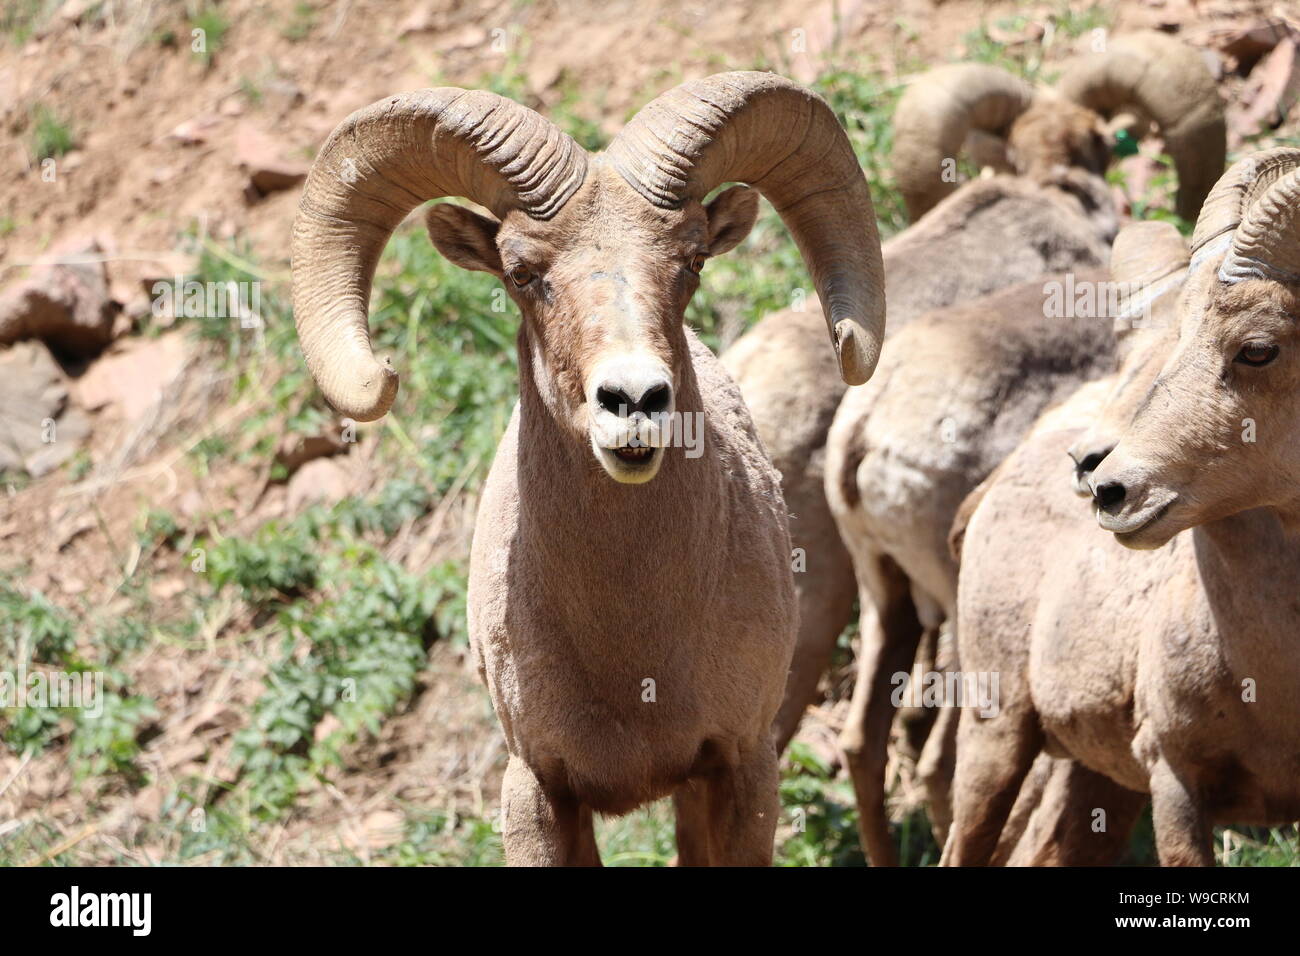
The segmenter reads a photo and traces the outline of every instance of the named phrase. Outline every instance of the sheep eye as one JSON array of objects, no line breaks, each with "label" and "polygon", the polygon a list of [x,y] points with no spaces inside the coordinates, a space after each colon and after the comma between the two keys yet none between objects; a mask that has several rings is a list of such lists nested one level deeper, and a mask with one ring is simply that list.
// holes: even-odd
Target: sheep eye
[{"label": "sheep eye", "polygon": [[509,273],[510,280],[518,287],[521,288],[527,285],[533,280],[534,276],[532,272],[524,266],[520,265],[512,268]]},{"label": "sheep eye", "polygon": [[1234,360],[1239,363],[1255,367],[1267,365],[1275,359],[1279,352],[1279,346],[1258,342],[1246,342]]},{"label": "sheep eye", "polygon": [[688,263],[688,267],[692,273],[700,274],[708,257],[707,255],[701,253],[693,256]]}]

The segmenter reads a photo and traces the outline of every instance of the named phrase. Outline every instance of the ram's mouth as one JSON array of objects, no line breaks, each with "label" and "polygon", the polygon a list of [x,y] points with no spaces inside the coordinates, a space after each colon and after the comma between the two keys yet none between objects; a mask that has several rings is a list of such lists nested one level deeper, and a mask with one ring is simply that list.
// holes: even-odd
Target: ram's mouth
[{"label": "ram's mouth", "polygon": [[1157,530],[1179,498],[1176,494],[1170,494],[1163,503],[1157,502],[1137,513],[1121,517],[1107,515],[1098,511],[1098,522],[1101,528],[1112,533],[1120,544],[1136,550],[1149,550],[1162,546],[1170,536],[1166,530]]},{"label": "ram's mouth", "polygon": [[650,460],[655,450],[651,445],[626,445],[610,449],[613,455],[625,464],[634,465],[644,464]]}]

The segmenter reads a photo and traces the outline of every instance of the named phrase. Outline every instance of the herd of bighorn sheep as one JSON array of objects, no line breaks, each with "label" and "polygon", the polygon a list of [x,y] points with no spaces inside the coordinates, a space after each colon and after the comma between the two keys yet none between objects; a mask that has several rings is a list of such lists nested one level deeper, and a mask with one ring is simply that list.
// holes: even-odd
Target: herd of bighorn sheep
[{"label": "herd of bighorn sheep", "polygon": [[[398,370],[372,352],[367,323],[371,281],[386,240],[418,204],[462,196],[491,214],[444,202],[427,207],[428,237],[454,265],[495,275],[519,307],[519,398],[482,492],[471,555],[468,614],[473,654],[504,731],[503,844],[510,865],[599,865],[592,814],[619,814],[671,795],[681,865],[769,864],[779,819],[778,759],[817,692],[856,601],[862,614],[857,679],[841,743],[857,796],[863,850],[877,866],[898,862],[886,806],[886,758],[897,717],[899,749],[915,760],[945,864],[1115,862],[1150,794],[1161,863],[1210,864],[1215,823],[1272,823],[1300,818],[1300,656],[1290,644],[1300,621],[1300,419],[1293,409],[1300,382],[1300,151],[1280,148],[1226,164],[1223,106],[1200,54],[1164,33],[1140,33],[1069,63],[1054,89],[1036,89],[988,65],[943,66],[911,81],[894,115],[893,171],[914,224],[881,247],[869,188],[836,114],[813,92],[771,73],[733,72],[685,83],[645,105],[602,153],[591,155],[538,113],[488,92],[442,88],[389,97],[346,118],[321,149],[305,185],[292,243],[294,311],[306,364],[337,412],[363,422],[383,417],[397,395]],[[718,358],[683,323],[706,260],[736,248],[754,224],[760,194],[778,210],[817,288],[806,308],[767,316]],[[1117,144],[1157,130],[1178,171],[1177,213],[1196,226],[1190,249],[1171,224],[1122,221],[1104,176]],[[992,697],[899,704],[896,691],[915,671],[967,689],[976,677]],[[1048,308],[1049,288],[1120,289],[1118,310],[1068,318]],[[964,147],[985,171],[961,184],[953,171]],[[703,439],[692,455],[677,440],[693,426]]]}]

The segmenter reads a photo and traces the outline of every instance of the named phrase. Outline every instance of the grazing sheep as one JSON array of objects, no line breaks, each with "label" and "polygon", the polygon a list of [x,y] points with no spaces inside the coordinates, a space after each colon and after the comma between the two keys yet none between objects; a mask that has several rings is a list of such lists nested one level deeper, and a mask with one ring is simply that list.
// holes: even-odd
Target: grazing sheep
[{"label": "grazing sheep", "polygon": [[[1113,368],[1115,340],[1110,323],[1092,318],[1057,318],[1044,315],[1044,282],[1035,281],[920,318],[892,337],[872,385],[845,395],[827,439],[825,495],[857,574],[864,613],[853,702],[841,739],[855,785],[863,838],[874,863],[890,864],[894,852],[882,791],[889,731],[896,708],[896,675],[911,672],[923,632],[937,633],[956,607],[957,564],[948,550],[948,532],[961,501],[1016,445],[1042,411]],[[920,764],[930,790],[930,816],[941,839],[945,823],[947,770],[934,761],[945,754],[938,744],[955,724],[956,709],[941,708]],[[1081,272],[1078,282],[1101,283],[1106,272]],[[950,670],[947,653],[940,662],[927,670]]]},{"label": "grazing sheep", "polygon": [[[1125,429],[1172,349],[1176,334],[1176,295],[1186,277],[1187,250],[1175,228],[1165,223],[1137,222],[1128,224],[1117,237],[1112,256],[1112,278],[1133,284],[1139,291],[1124,306],[1135,327],[1116,331],[1120,368],[1111,376],[1084,384],[1062,404],[1042,414],[1022,443],[1060,452],[1074,435],[1082,434],[1070,447],[1072,489],[1088,477],[1117,441],[1116,432]],[[1108,865],[1117,862],[1126,850],[1131,826],[1148,799],[1069,759],[1040,754],[1023,783],[990,862],[997,865]],[[954,559],[961,561],[961,548],[969,519],[984,496],[1014,464],[1017,453],[1013,453],[961,503],[948,540]],[[1098,830],[1090,810],[1101,807],[1108,811],[1107,828]]]},{"label": "grazing sheep", "polygon": [[[1004,114],[1010,124],[1019,109],[1029,109],[1011,128],[1010,137],[1022,176],[1001,175],[967,182],[883,248],[891,335],[927,311],[961,303],[1035,277],[1104,266],[1118,223],[1098,148],[1098,135],[1110,143],[1119,125],[1137,125],[1136,116],[1158,117],[1162,130],[1178,130],[1179,169],[1189,165],[1188,186],[1179,193],[1200,200],[1223,165],[1222,105],[1202,64],[1180,88],[1181,98],[1139,82],[1131,75],[1136,53],[1125,43],[1117,43],[1109,54],[1090,57],[1067,75],[1071,96],[1087,102],[1107,91],[1098,105],[1114,111],[1110,74],[1126,76],[1126,111],[1104,126],[1101,116],[1058,97],[1034,99],[1027,85],[994,67],[973,67],[986,82],[966,85],[949,82],[963,67],[942,67],[912,82],[927,93],[900,104],[894,120],[906,141],[894,169],[901,182],[913,170],[945,155],[942,142],[960,143],[969,129],[1001,129],[987,117]],[[815,303],[803,311],[786,310],[766,317],[721,356],[750,408],[758,434],[779,472],[791,520],[792,541],[806,567],[795,575],[802,621],[786,694],[775,725],[779,747],[785,747],[816,694],[838,638],[851,617],[857,586],[823,491],[826,434],[844,392],[827,373]],[[1149,48],[1162,52],[1172,42],[1177,63],[1187,67],[1187,47],[1161,36]],[[922,719],[904,722],[918,747],[929,727]],[[808,374],[788,376],[785,365],[762,360],[780,353]],[[939,115],[962,135],[927,125]],[[1215,166],[1206,183],[1198,171],[1200,162]],[[852,748],[866,746],[855,730],[846,741]],[[933,657],[934,631],[921,641]]]},{"label": "grazing sheep", "polygon": [[[1151,793],[1158,858],[1164,865],[1213,864],[1212,826],[1219,821],[1270,825],[1300,818],[1300,787],[1293,769],[1300,738],[1300,658],[1293,644],[1300,621],[1294,590],[1300,571],[1297,392],[1300,295],[1300,149],[1275,149],[1240,160],[1208,196],[1192,241],[1192,259],[1178,303],[1178,339],[1117,445],[1089,478],[1104,536],[1079,518],[1077,503],[1059,477],[1059,443],[1029,442],[1016,451],[984,494],[966,528],[959,598],[962,667],[1000,672],[1001,707],[992,719],[962,713],[954,792],[954,819],[943,862],[952,865],[982,864],[990,858],[1021,780],[1040,750],[1068,758],[1131,791]],[[1075,802],[1076,813],[1102,810]]]},{"label": "grazing sheep", "polygon": [[[797,624],[784,503],[739,393],[715,358],[682,324],[704,260],[733,248],[752,226],[758,201],[752,189],[734,186],[703,206],[705,195],[722,182],[746,182],[771,201],[793,233],[824,303],[841,378],[854,385],[867,379],[876,363],[884,321],[880,251],[868,189],[846,136],[824,101],[788,80],[765,73],[728,73],[684,84],[644,107],[603,154],[591,156],[537,113],[488,92],[438,89],[391,97],[354,114],[334,131],[313,165],[304,190],[293,245],[294,307],[306,361],[329,402],[344,415],[367,421],[384,415],[397,392],[397,373],[371,353],[366,311],[374,266],[389,235],[415,205],[454,194],[486,206],[495,219],[445,203],[427,212],[429,237],[451,262],[498,276],[523,314],[518,340],[521,395],[482,492],[471,557],[469,614],[472,648],[504,729],[509,758],[503,785],[504,845],[509,864],[598,864],[592,812],[619,814],[669,794],[676,800],[679,860],[689,865],[770,863],[779,804],[771,721],[780,702]],[[702,455],[669,450],[677,425],[703,427]]]},{"label": "grazing sheep", "polygon": [[[947,532],[959,503],[1019,441],[1042,409],[1086,381],[1112,369],[1114,341],[1109,324],[1082,317],[1043,322],[1048,286],[1039,282],[1036,297],[1028,286],[1018,299],[996,300],[951,311],[919,330],[917,321],[898,329],[883,372],[869,388],[855,391],[841,401],[828,442],[825,482],[828,500],[842,537],[854,560],[862,607],[875,607],[874,621],[864,617],[853,706],[841,739],[855,780],[864,842],[893,859],[882,790],[890,725],[895,709],[891,696],[893,674],[909,671],[918,646],[940,630],[951,638],[958,568],[946,548]],[[1050,103],[1040,100],[1017,121],[1011,136],[1013,150],[1029,177],[1045,175],[1064,183],[1092,183],[1093,191],[1105,191],[1104,181],[1088,163],[1088,126],[1070,120],[1077,106],[1064,111],[1065,135],[1046,135]],[[957,711],[940,708],[917,766],[929,792],[931,820],[941,841],[948,821],[947,790],[952,768]],[[1201,152],[1216,156],[1223,148],[1222,122],[1190,123],[1207,137]],[[1182,116],[1205,117],[1208,102],[1199,98],[1200,84],[1185,84]],[[1095,287],[1104,274],[1051,277],[1062,286]],[[941,671],[951,668],[954,649],[942,640],[935,658]],[[936,349],[946,352],[940,363],[953,384],[946,388],[934,382]],[[1034,159],[1055,152],[1078,163],[1065,169]],[[1166,100],[1160,110],[1140,110],[1177,124]],[[1127,64],[1131,54],[1112,45],[1113,55]],[[1221,116],[1222,106],[1211,86],[1211,102]],[[940,203],[920,224],[943,211]],[[1002,237],[990,235],[984,244],[995,245]],[[1134,98],[1152,95],[1139,86]]]},{"label": "grazing sheep", "polygon": [[[1226,155],[1226,130],[1223,110],[1214,81],[1197,50],[1162,32],[1144,31],[1107,40],[1105,51],[1081,55],[1067,65],[1056,90],[1037,89],[997,68],[982,64],[954,64],[932,69],[910,84],[897,107],[891,164],[913,222],[960,186],[954,173],[956,158],[972,133],[983,134],[984,155],[992,154],[992,168],[1037,178],[1056,168],[1075,167],[1104,174],[1117,136],[1140,131],[1155,123],[1176,166],[1179,184],[1177,212],[1192,220],[1222,170]],[[986,147],[1006,138],[1005,158]]]}]

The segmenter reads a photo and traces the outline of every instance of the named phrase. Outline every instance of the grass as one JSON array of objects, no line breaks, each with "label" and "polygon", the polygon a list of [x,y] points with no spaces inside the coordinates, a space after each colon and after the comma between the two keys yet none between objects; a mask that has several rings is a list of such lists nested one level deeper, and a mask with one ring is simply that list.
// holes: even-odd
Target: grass
[{"label": "grass", "polygon": [[70,126],[45,105],[38,105],[32,112],[32,150],[38,162],[63,156],[75,147],[75,138]]},{"label": "grass", "polygon": [[308,39],[315,27],[320,12],[311,3],[299,1],[289,13],[280,30],[280,35],[293,44]]},{"label": "grass", "polygon": [[221,48],[231,24],[224,11],[217,4],[204,4],[194,16],[190,28],[191,50],[201,61],[205,69],[210,68],[215,56]]},{"label": "grass", "polygon": [[[3,725],[2,744],[19,753],[61,749],[92,793],[129,792],[145,784],[149,771],[139,755],[157,720],[158,704],[133,687],[131,675],[159,648],[238,644],[237,658],[264,664],[266,675],[223,764],[169,783],[158,820],[140,827],[138,845],[165,847],[157,863],[249,864],[268,861],[268,837],[335,781],[420,691],[420,674],[434,641],[466,644],[464,556],[416,577],[386,553],[395,535],[452,494],[473,494],[481,484],[517,395],[516,310],[492,277],[455,268],[436,254],[421,231],[405,228],[387,246],[377,272],[370,316],[375,348],[392,356],[403,377],[397,403],[383,425],[363,431],[377,485],[364,496],[235,535],[221,513],[203,524],[154,506],[138,522],[139,568],[119,589],[131,610],[110,617],[90,607],[60,607],[44,595],[7,584],[0,588],[0,640],[22,640],[33,660],[64,668],[103,668],[111,698],[104,720],[91,727],[69,712],[30,710]],[[262,330],[243,329],[235,317],[195,316],[180,320],[229,373],[232,403],[248,401],[248,414],[194,443],[184,463],[200,476],[265,465],[284,436],[339,428],[300,361],[282,263],[257,263],[246,244],[213,245],[202,247],[195,278],[203,282],[262,282]],[[752,234],[735,252],[710,263],[686,320],[712,344],[812,290],[805,268],[777,215],[766,205]],[[796,743],[783,762],[777,863],[787,866],[862,865],[851,786],[807,748]],[[364,855],[341,844],[317,847],[322,862],[406,865],[501,864],[500,828],[491,816],[400,800],[402,834],[393,844]],[[905,227],[904,207],[885,165],[892,143],[889,119],[900,90],[866,68],[825,73],[816,84],[845,127],[867,175],[883,237]],[[597,825],[603,856],[610,865],[667,865],[674,853],[671,807],[664,803]],[[1297,865],[1296,829],[1233,831],[1227,865]],[[0,864],[43,858],[59,847],[63,834],[38,815],[0,838]],[[604,134],[573,88],[564,89],[548,115],[591,150],[604,145]],[[896,825],[904,864],[933,865],[939,853],[922,812]],[[156,608],[145,585],[156,575],[178,572],[192,576],[172,607]],[[528,101],[517,57],[490,81],[499,93]],[[207,6],[194,21],[208,30],[208,57],[220,46],[226,23],[217,7]],[[1134,861],[1151,860],[1149,820],[1134,838]],[[77,862],[76,849],[51,857],[51,862]],[[311,20],[302,3],[290,23]],[[230,608],[231,625],[214,625]]]},{"label": "grass", "polygon": [[0,9],[0,35],[17,47],[24,46],[37,30],[61,4],[61,0],[8,0]]}]

